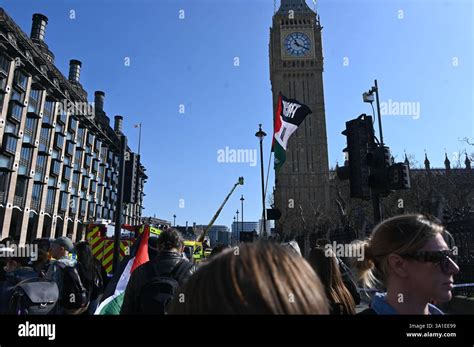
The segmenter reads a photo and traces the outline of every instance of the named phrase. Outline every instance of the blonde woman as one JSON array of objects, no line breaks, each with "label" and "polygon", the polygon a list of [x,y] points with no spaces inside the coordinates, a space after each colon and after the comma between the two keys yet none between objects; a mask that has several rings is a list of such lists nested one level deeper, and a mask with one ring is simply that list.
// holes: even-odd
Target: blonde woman
[{"label": "blonde woman", "polygon": [[356,261],[355,265],[359,273],[359,278],[365,287],[372,287],[380,280],[386,289],[386,293],[377,293],[371,304],[371,309],[361,312],[367,314],[417,314],[421,315],[436,314],[444,314],[441,310],[429,302],[447,302],[452,298],[453,276],[459,272],[459,268],[453,259],[455,249],[449,249],[444,237],[447,232],[439,222],[419,214],[410,214],[387,219],[376,226],[368,240],[363,242],[364,257],[363,261]]}]

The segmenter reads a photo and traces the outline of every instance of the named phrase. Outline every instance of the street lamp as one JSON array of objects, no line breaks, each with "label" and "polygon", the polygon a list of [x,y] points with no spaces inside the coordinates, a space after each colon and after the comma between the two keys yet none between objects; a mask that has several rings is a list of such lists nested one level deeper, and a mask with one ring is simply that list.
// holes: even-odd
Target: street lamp
[{"label": "street lamp", "polygon": [[236,222],[237,231],[238,233],[238,222],[239,210],[237,210],[236,213],[237,217],[236,218],[237,224]]},{"label": "street lamp", "polygon": [[368,92],[364,92],[363,95],[363,102],[368,103],[370,103],[373,110],[374,94],[375,92],[376,100],[377,111],[379,126],[380,141],[382,148],[384,145],[383,141],[382,126],[380,108],[379,96],[379,92],[377,80],[374,80],[374,85]]},{"label": "street lamp", "polygon": [[[234,214],[233,221],[233,230],[236,226],[236,217]],[[237,242],[236,238],[236,234],[237,233],[233,232],[233,237],[235,242]]]},{"label": "street lamp", "polygon": [[[375,112],[373,107],[374,97],[374,93],[376,98],[375,98],[377,110],[377,114],[379,126],[380,142],[380,147],[384,148],[381,116],[380,107],[379,96],[379,92],[377,80],[375,78],[374,82],[374,86],[367,92],[363,92],[363,102],[370,103],[374,114]],[[381,221],[383,215],[382,210],[382,206],[380,202],[380,197],[378,193],[373,193],[372,195],[374,215],[374,219],[376,223]]]},{"label": "street lamp", "polygon": [[176,215],[174,214],[173,216],[174,220],[173,224],[174,228],[176,225],[176,221],[175,223],[176,219]]},{"label": "street lamp", "polygon": [[267,237],[266,226],[266,222],[265,203],[264,182],[264,177],[263,156],[263,140],[266,135],[266,134],[262,129],[262,124],[259,124],[259,131],[254,135],[259,139],[260,145],[261,173],[262,205],[263,230],[263,237]]},{"label": "street lamp", "polygon": [[243,204],[245,199],[244,198],[242,194],[240,199],[241,203],[241,222],[242,220],[241,228],[242,233],[244,230],[244,221],[243,208]]}]

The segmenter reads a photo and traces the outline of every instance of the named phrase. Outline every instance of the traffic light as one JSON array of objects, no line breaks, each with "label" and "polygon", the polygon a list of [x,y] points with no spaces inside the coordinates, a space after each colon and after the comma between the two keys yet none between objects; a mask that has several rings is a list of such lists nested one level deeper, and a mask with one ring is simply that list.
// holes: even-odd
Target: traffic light
[{"label": "traffic light", "polygon": [[394,190],[398,190],[407,189],[411,188],[411,184],[409,170],[409,166],[404,163],[397,163],[392,165],[389,169],[389,175],[390,188]]},{"label": "traffic light", "polygon": [[369,185],[373,192],[381,195],[385,196],[389,194],[391,189],[389,179],[389,168],[392,164],[390,149],[384,146],[382,147],[375,147],[370,149],[366,156],[367,160],[367,164],[370,169],[370,174],[368,180]]},{"label": "traffic light", "polygon": [[374,133],[372,117],[362,114],[356,119],[346,122],[346,129],[341,133],[347,137],[347,147],[342,151],[348,153],[348,164],[337,169],[337,175],[341,180],[349,179],[350,185],[351,197],[356,198],[369,199],[371,195],[369,184],[369,168],[367,164],[367,156],[369,149],[375,147],[374,140]]}]

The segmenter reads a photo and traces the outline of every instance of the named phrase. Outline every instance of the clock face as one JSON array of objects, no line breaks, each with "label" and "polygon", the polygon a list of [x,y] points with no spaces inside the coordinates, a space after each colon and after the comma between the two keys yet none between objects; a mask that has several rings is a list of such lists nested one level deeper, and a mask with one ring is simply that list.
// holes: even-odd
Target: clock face
[{"label": "clock face", "polygon": [[309,37],[305,33],[297,32],[293,32],[286,37],[284,44],[287,51],[290,55],[295,56],[304,56],[310,52],[311,48],[311,42]]}]

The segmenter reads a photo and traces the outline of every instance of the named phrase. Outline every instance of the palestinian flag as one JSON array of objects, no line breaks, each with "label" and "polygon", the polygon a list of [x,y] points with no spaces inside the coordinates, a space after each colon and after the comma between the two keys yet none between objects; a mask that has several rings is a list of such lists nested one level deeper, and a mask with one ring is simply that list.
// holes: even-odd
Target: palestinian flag
[{"label": "palestinian flag", "polygon": [[[137,247],[133,247],[131,251],[132,256],[124,259],[125,267],[119,267],[117,273],[113,276],[119,280],[111,280],[112,283],[108,284],[113,286],[112,291],[108,288],[111,295],[105,298],[97,308],[94,314],[97,315],[119,315],[122,306],[126,288],[132,272],[141,265],[149,261],[148,250],[148,243],[150,232],[150,228],[147,224],[142,234],[136,243]],[[104,292],[104,297],[107,295]]]},{"label": "palestinian flag", "polygon": [[272,150],[275,156],[274,163],[274,168],[277,173],[286,159],[286,150],[288,145],[288,141],[292,134],[297,130],[299,126],[304,120],[308,114],[312,113],[309,107],[301,103],[294,99],[288,99],[280,93],[278,100],[277,110],[274,121],[274,134],[272,144]]}]

